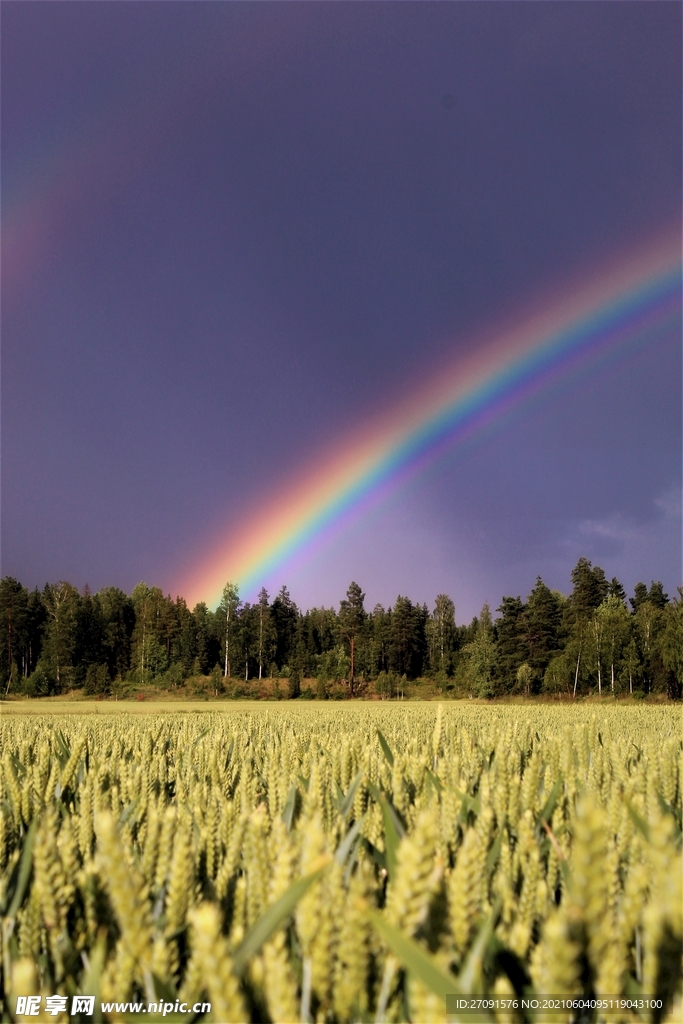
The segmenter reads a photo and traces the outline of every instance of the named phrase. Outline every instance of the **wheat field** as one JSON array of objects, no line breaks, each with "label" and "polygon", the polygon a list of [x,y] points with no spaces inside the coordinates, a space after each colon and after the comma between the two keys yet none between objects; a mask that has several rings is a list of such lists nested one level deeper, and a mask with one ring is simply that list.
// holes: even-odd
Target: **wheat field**
[{"label": "wheat field", "polygon": [[[681,1021],[681,744],[679,712],[657,707],[364,705],[275,706],[223,711],[48,715],[4,714],[0,723],[0,893],[3,1020],[15,1020],[17,995],[91,993],[101,1000],[209,1000],[214,1021],[446,1021],[446,994],[482,999],[476,1021]],[[554,1012],[519,1007],[521,997],[626,998],[607,1010]],[[34,1019],[74,1020],[65,1014]],[[104,1019],[127,1016],[110,1010]]]}]

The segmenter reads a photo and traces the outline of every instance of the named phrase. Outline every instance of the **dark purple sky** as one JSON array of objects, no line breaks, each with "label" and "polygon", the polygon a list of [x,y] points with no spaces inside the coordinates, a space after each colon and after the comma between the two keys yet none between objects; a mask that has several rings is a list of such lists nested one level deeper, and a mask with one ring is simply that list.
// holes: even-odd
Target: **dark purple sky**
[{"label": "dark purple sky", "polygon": [[[681,6],[677,3],[11,3],[2,3],[2,570],[30,586],[59,579],[131,589],[141,578],[169,589],[213,537],[227,533],[254,499],[267,495],[350,427],[371,415],[479,331],[597,266],[630,253],[681,218]],[[459,622],[506,593],[527,595],[537,574],[566,592],[576,559],[583,553],[631,588],[638,579],[662,578],[670,594],[681,581],[681,338],[679,327],[549,390],[488,433],[454,451],[312,557],[263,581],[273,590],[285,581],[301,606],[337,603],[353,577],[367,590],[367,604],[393,602],[398,591],[430,604],[438,591],[452,594]]]}]

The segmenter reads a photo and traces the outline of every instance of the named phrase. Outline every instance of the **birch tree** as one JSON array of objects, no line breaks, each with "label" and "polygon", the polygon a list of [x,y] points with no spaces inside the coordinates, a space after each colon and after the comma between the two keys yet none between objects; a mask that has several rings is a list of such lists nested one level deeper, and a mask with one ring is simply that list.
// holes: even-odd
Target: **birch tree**
[{"label": "birch tree", "polygon": [[480,614],[475,635],[472,641],[463,647],[463,653],[469,662],[470,676],[478,695],[482,697],[490,697],[493,693],[492,680],[497,654],[492,621],[489,606],[485,603]]},{"label": "birch tree", "polygon": [[221,605],[224,611],[226,624],[225,643],[224,677],[231,678],[231,642],[237,610],[240,603],[238,586],[232,582],[228,582],[225,586],[223,592]]},{"label": "birch tree", "polygon": [[605,648],[608,654],[610,667],[610,684],[611,692],[614,693],[615,687],[615,668],[622,648],[627,638],[630,626],[630,617],[622,600],[615,594],[610,594],[596,611],[596,619],[601,620]]},{"label": "birch tree", "polygon": [[640,639],[640,644],[644,657],[644,665],[647,681],[647,688],[648,694],[652,689],[652,658],[658,634],[661,630],[664,617],[664,612],[649,600],[647,600],[638,606],[635,612],[635,620]]},{"label": "birch tree", "polygon": [[133,664],[139,676],[140,683],[144,684],[164,671],[168,663],[165,647],[160,637],[163,618],[162,610],[165,601],[163,593],[159,588],[141,582],[134,588],[131,596],[136,618],[132,641],[132,656]]},{"label": "birch tree", "polygon": [[75,641],[75,612],[78,599],[78,591],[68,582],[61,581],[56,584],[46,584],[43,593],[43,601],[47,614],[47,624],[45,640],[45,652],[54,674],[57,690],[61,690],[63,684],[71,681],[72,659]]},{"label": "birch tree", "polygon": [[448,668],[453,650],[455,631],[455,607],[451,598],[444,594],[438,594],[435,600],[435,607],[428,624],[430,643],[430,660],[433,668],[438,668],[438,672],[445,673]]},{"label": "birch tree", "polygon": [[666,609],[665,625],[659,644],[663,661],[667,669],[674,673],[678,686],[678,692],[673,696],[680,696],[681,687],[683,687],[683,587],[679,587],[677,597],[670,603]]},{"label": "birch tree", "polygon": [[591,634],[596,664],[599,696],[602,690],[602,650],[604,638],[605,625],[604,616],[600,615],[599,607],[593,614],[591,622]]}]

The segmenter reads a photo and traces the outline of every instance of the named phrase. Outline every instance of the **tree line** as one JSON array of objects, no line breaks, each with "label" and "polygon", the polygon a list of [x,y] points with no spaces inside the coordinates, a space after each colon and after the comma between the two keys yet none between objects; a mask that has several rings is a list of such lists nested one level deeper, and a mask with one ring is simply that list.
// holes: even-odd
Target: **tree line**
[{"label": "tree line", "polygon": [[81,690],[86,694],[108,694],[121,682],[179,688],[190,678],[211,677],[217,694],[240,680],[286,677],[288,696],[299,696],[303,679],[316,679],[315,694],[361,695],[370,686],[380,696],[396,696],[409,680],[432,679],[442,691],[487,698],[518,694],[662,694],[679,699],[683,691],[683,587],[671,601],[660,582],[638,583],[630,600],[617,578],[608,581],[602,568],[581,557],[571,573],[572,590],[568,596],[547,587],[539,576],[528,598],[505,596],[493,617],[488,605],[467,625],[456,625],[454,603],[446,594],[437,595],[432,609],[399,595],[392,606],[366,609],[363,589],[353,581],[338,608],[299,609],[284,585],[272,601],[264,587],[255,603],[241,602],[237,586],[228,582],[215,612],[200,602],[191,611],[182,597],[171,598],[158,588],[140,582],[129,595],[114,586],[94,592],[61,582],[30,591],[11,576],[0,579],[0,681],[4,692],[37,696]]}]

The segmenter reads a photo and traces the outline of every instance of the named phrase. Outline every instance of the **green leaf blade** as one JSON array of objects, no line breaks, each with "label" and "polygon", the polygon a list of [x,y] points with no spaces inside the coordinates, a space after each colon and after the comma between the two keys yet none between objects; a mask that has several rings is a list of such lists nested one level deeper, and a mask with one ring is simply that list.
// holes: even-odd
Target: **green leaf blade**
[{"label": "green leaf blade", "polygon": [[298,901],[306,891],[323,873],[331,860],[326,857],[324,862],[320,867],[292,883],[282,896],[265,911],[246,936],[235,955],[233,965],[235,973],[239,975],[245,970],[250,958],[256,954],[268,939],[292,913]]},{"label": "green leaf blade", "polygon": [[374,910],[369,910],[368,915],[374,928],[405,969],[412,973],[428,988],[445,1002],[448,995],[458,994],[457,979],[443,971],[434,958],[411,938],[405,935],[387,921],[382,914]]}]

